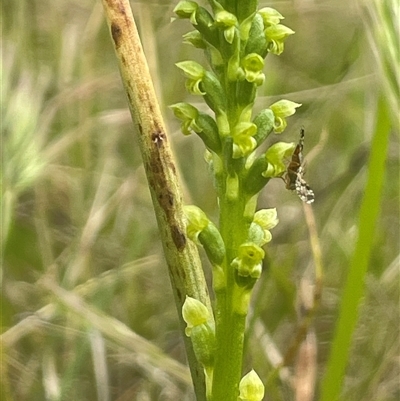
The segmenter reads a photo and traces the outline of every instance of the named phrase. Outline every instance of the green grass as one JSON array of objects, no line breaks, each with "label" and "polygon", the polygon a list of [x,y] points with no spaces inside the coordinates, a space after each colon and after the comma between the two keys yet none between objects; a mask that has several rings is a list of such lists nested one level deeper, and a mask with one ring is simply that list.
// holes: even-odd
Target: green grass
[{"label": "green grass", "polygon": [[[15,2],[7,0],[2,3],[2,211],[2,394],[4,400],[194,400],[170,285],[139,152],[110,39],[102,13],[101,2],[45,1]],[[393,73],[398,65],[398,43],[388,1],[380,8],[372,2],[354,4],[334,1],[295,8],[288,2],[261,3],[275,7],[286,16],[285,23],[296,31],[281,58],[269,56],[266,61],[269,86],[261,90],[260,109],[283,96],[304,105],[291,120],[282,140],[296,140],[301,124],[306,130],[307,179],[316,194],[314,211],[324,265],[324,285],[320,307],[315,318],[317,400],[328,367],[335,363],[330,351],[337,344],[336,325],[345,318],[343,288],[353,288],[347,274],[359,252],[371,253],[364,263],[365,290],[358,312],[350,318],[355,330],[350,342],[335,348],[344,362],[335,390],[344,400],[367,401],[392,401],[400,396],[398,380],[399,274],[399,172],[398,77]],[[277,207],[280,221],[267,248],[268,262],[253,299],[253,316],[247,338],[246,369],[254,367],[264,382],[287,348],[297,324],[296,307],[302,278],[311,276],[313,261],[307,227],[300,203],[277,179],[260,196],[260,207]],[[184,81],[173,63],[192,57],[194,50],[181,44],[180,36],[189,27],[183,22],[169,22],[175,2],[132,2],[178,162],[186,202],[198,204],[211,216],[216,216],[216,201],[198,137],[184,137],[178,131],[179,124],[165,106],[185,99]],[[378,150],[376,123],[385,115],[392,121],[388,154],[376,184],[384,177],[381,200],[374,198],[368,210],[360,208],[372,185],[377,167],[369,156]],[[295,361],[268,390],[268,401],[295,400],[295,392],[290,383],[295,371]],[[355,245],[375,207],[379,210],[373,233],[367,225],[368,249]],[[379,108],[375,107],[381,94],[387,102]]]}]

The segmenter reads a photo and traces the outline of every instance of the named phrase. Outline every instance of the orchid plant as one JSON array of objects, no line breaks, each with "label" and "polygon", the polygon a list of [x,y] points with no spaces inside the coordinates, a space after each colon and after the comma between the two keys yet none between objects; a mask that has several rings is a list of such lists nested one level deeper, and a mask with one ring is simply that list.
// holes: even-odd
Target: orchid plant
[{"label": "orchid plant", "polygon": [[184,42],[204,51],[208,64],[207,68],[194,61],[183,61],[176,64],[186,77],[186,88],[190,94],[201,96],[209,107],[211,113],[205,113],[188,103],[177,103],[170,107],[180,121],[183,134],[195,133],[203,140],[206,150],[206,160],[213,175],[219,207],[219,222],[215,225],[199,207],[191,205],[185,208],[188,237],[204,249],[212,267],[213,287],[215,295],[213,314],[198,300],[187,297],[182,313],[187,326],[185,335],[190,336],[197,359],[203,366],[206,379],[207,399],[211,401],[256,401],[264,398],[264,387],[254,369],[242,377],[243,344],[246,318],[252,290],[262,272],[262,262],[265,255],[263,247],[273,239],[270,230],[278,224],[276,208],[256,210],[258,195],[271,179],[284,177],[287,172],[287,159],[291,157],[296,147],[294,143],[278,142],[261,152],[257,150],[272,133],[281,134],[287,126],[287,117],[293,115],[300,104],[287,100],[280,100],[253,116],[253,110],[257,89],[265,82],[264,61],[269,54],[279,55],[283,52],[285,40],[295,32],[282,24],[283,17],[277,10],[268,7],[257,10],[257,1],[221,0],[209,0],[212,12],[193,1],[180,1],[174,11],[178,18],[189,20],[195,30],[184,35]]}]

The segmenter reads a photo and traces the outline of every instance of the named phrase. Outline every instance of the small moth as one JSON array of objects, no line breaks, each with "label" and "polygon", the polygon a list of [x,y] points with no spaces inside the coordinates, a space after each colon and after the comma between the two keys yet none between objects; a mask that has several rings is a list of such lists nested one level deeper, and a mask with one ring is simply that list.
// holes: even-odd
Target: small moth
[{"label": "small moth", "polygon": [[300,138],[298,143],[293,153],[285,174],[284,179],[287,189],[295,191],[302,201],[311,204],[315,198],[313,190],[309,186],[304,179],[303,154],[302,154],[304,142],[304,137],[305,133],[303,128],[301,128],[300,133]]}]

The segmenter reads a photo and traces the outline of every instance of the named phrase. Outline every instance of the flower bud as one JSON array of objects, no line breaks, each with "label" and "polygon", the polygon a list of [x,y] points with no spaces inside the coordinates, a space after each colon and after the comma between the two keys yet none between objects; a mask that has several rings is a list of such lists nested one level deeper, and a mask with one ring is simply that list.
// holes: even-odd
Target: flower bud
[{"label": "flower bud", "polygon": [[261,401],[264,396],[264,386],[256,372],[252,370],[242,378],[239,384],[239,400],[244,401]]},{"label": "flower bud", "polygon": [[187,328],[189,332],[193,327],[204,324],[210,319],[210,314],[207,308],[203,303],[192,297],[186,296],[186,299],[183,305],[182,310],[182,316],[187,325]]},{"label": "flower bud", "polygon": [[182,308],[182,315],[184,320],[187,324],[185,331],[186,335],[191,338],[195,355],[199,362],[203,364],[204,367],[211,367],[213,364],[213,360],[215,352],[215,328],[209,312],[205,305],[193,298],[187,296]]},{"label": "flower bud", "polygon": [[188,220],[187,229],[187,234],[189,238],[198,244],[202,245],[212,265],[219,265],[223,262],[225,255],[225,246],[221,235],[216,226],[212,223],[201,209],[193,205],[184,206],[184,211]]},{"label": "flower bud", "polygon": [[198,237],[201,231],[205,229],[209,223],[209,220],[207,216],[199,207],[192,205],[184,205],[184,212],[188,221],[186,229],[188,237],[194,242],[199,243]]}]

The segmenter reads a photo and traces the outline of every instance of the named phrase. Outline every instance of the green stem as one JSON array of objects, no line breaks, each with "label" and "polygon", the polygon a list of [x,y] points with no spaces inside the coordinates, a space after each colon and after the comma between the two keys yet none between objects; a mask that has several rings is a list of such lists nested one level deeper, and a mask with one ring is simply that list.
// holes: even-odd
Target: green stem
[{"label": "green stem", "polygon": [[246,222],[243,216],[245,204],[244,200],[240,197],[236,200],[232,201],[222,195],[220,198],[220,230],[226,246],[226,259],[224,269],[226,277],[226,289],[216,293],[216,313],[217,317],[216,338],[217,343],[213,382],[212,397],[212,401],[236,401],[238,396],[238,384],[240,380],[242,372],[243,347],[244,339],[245,322],[246,316],[239,314],[235,311],[234,297],[236,284],[234,275],[235,271],[231,266],[232,261],[237,255],[238,246],[244,242],[248,227]]}]

